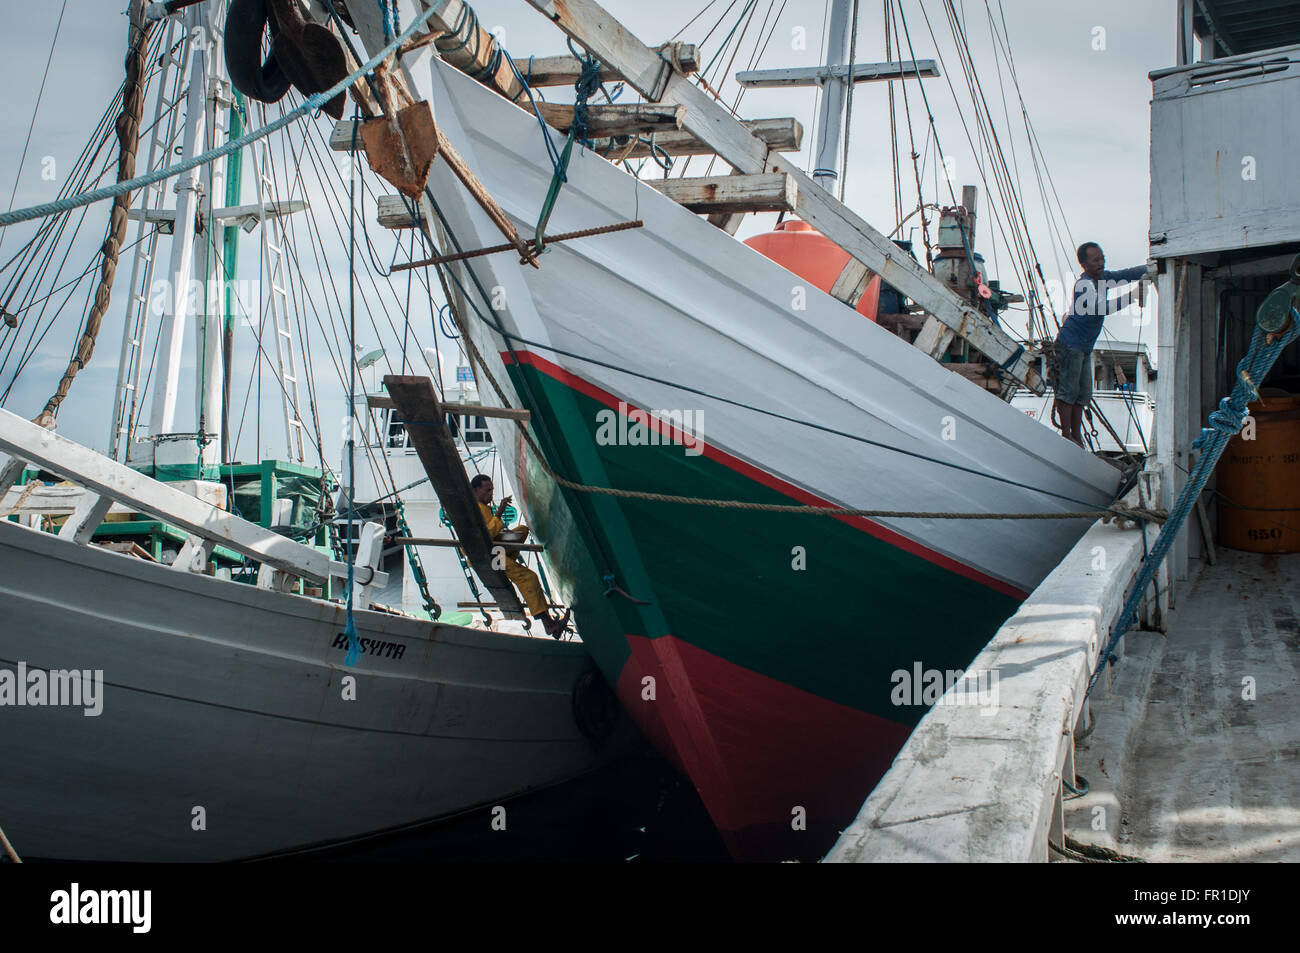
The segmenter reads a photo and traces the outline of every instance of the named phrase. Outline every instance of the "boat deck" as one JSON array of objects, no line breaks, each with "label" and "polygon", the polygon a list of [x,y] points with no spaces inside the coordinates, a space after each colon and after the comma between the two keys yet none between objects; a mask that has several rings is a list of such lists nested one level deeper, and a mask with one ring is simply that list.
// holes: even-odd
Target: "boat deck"
[{"label": "boat deck", "polygon": [[1273,556],[1220,550],[1216,566],[1206,566],[1181,598],[1167,637],[1154,633],[1132,633],[1109,693],[1100,685],[1093,699],[1094,733],[1076,748],[1076,772],[1092,784],[1089,795],[1066,803],[1067,832],[1078,842],[1102,845],[1148,861],[1300,861],[1300,583],[1300,554]]}]

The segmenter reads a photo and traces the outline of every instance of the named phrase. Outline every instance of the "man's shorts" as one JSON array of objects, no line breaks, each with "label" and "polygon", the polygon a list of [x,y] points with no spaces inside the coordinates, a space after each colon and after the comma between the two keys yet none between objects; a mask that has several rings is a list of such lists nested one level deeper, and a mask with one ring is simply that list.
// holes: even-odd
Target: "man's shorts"
[{"label": "man's shorts", "polygon": [[1058,344],[1056,351],[1059,368],[1056,398],[1064,403],[1073,404],[1089,404],[1093,390],[1093,379],[1091,353],[1085,353],[1071,347]]}]

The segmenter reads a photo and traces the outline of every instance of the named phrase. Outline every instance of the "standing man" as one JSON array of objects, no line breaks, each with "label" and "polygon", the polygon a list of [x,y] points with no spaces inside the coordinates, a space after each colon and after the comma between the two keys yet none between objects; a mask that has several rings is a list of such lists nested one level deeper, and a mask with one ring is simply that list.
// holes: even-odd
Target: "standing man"
[{"label": "standing man", "polygon": [[1096,242],[1086,242],[1077,249],[1077,258],[1084,272],[1075,283],[1071,307],[1055,342],[1059,371],[1056,389],[1055,413],[1059,420],[1063,436],[1083,446],[1083,411],[1092,398],[1093,383],[1092,351],[1107,315],[1125,309],[1134,299],[1131,290],[1112,301],[1108,299],[1109,289],[1146,278],[1148,268],[1144,266],[1115,271],[1105,271],[1105,257],[1101,248]]},{"label": "standing man", "polygon": [[[556,619],[551,614],[537,574],[520,563],[513,554],[507,553],[504,559],[506,576],[515,586],[524,600],[530,613],[541,621],[547,634],[557,639],[561,637],[568,623],[572,610],[567,610],[562,618]],[[505,529],[502,516],[512,499],[508,496],[502,499],[494,512],[491,506],[494,487],[490,477],[485,474],[478,474],[470,481],[471,490],[477,502],[489,535],[493,540],[497,540]]]}]

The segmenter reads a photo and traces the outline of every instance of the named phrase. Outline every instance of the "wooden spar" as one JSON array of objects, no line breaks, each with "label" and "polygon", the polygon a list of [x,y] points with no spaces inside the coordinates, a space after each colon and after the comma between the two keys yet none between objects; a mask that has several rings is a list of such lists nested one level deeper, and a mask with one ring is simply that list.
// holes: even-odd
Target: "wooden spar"
[{"label": "wooden spar", "polygon": [[[654,133],[680,130],[685,111],[683,106],[652,104],[614,104],[588,105],[587,137],[592,138]],[[546,123],[566,134],[573,122],[574,107],[566,104],[538,103],[537,108]]]},{"label": "wooden spar", "polygon": [[[517,78],[509,60],[505,55],[497,55],[495,37],[481,26],[467,4],[460,0],[424,0],[421,6],[436,8],[429,21],[431,32],[423,36],[417,35],[406,48],[399,50],[399,60],[407,53],[432,41],[440,56],[452,65],[515,102],[525,97],[525,87]],[[454,32],[459,27],[459,34]]]},{"label": "wooden spar", "polygon": [[829,294],[855,309],[859,301],[874,276],[873,272],[857,259],[850,258],[833,284]]},{"label": "wooden spar", "polygon": [[494,561],[501,551],[489,535],[478,505],[473,496],[463,462],[446,421],[446,414],[460,405],[443,405],[438,399],[428,377],[386,375],[382,381],[407,429],[410,441],[414,446],[445,513],[462,546],[466,559],[509,618],[523,618],[523,609],[512,585],[502,570],[495,568]]},{"label": "wooden spar", "polygon": [[[744,120],[745,127],[771,149],[780,152],[798,152],[802,147],[803,125],[792,117]],[[714,149],[687,131],[673,132],[655,132],[653,142],[656,152],[661,151],[670,156],[713,154]],[[649,156],[652,150],[648,142],[639,142],[635,145],[615,142],[611,147],[596,143],[604,155],[614,155],[631,158]]]},{"label": "wooden spar", "polygon": [[[744,125],[771,149],[780,152],[798,152],[802,147],[803,125],[792,117],[745,120]],[[712,154],[713,148],[688,132],[663,127],[653,132],[655,148],[670,156]],[[648,156],[651,150],[648,142],[637,144],[601,141],[596,144],[602,155],[614,155],[636,158]],[[330,133],[329,146],[333,151],[349,152],[352,144],[351,121],[345,119],[336,123]],[[357,138],[357,149],[364,150],[364,142]]]},{"label": "wooden spar", "polygon": [[[117,501],[134,512],[138,512],[235,551],[269,568],[318,582],[347,575],[347,566],[311,548],[226,512],[169,485],[163,484],[0,408],[0,449],[35,466],[63,477],[89,490],[77,507],[89,514],[102,507],[101,520],[108,507],[103,501]],[[382,588],[387,582],[387,574],[359,567],[361,583]],[[77,521],[87,527],[91,519]]]},{"label": "wooden spar", "polygon": [[[408,545],[422,547],[439,547],[464,549],[464,544],[459,539],[449,539],[414,537],[397,537],[392,540],[393,545]],[[542,552],[546,549],[543,545],[534,543],[516,543],[497,540],[493,544],[509,552]]]},{"label": "wooden spar", "polygon": [[649,179],[645,183],[692,211],[702,213],[728,213],[770,211],[793,211],[797,204],[797,188],[792,177],[784,174],[760,174],[756,175],[734,175],[691,178]]},{"label": "wooden spar", "polygon": [[1009,376],[1039,394],[1044,386],[1026,350],[972,306],[961,301],[925,269],[780,154],[775,154],[723,106],[687,78],[675,73],[669,63],[634,36],[594,0],[526,0],[600,60],[614,69],[647,101],[678,103],[688,108],[682,126],[742,173],[784,173],[793,176],[797,190],[797,213],[886,282],[917,303],[949,331],[959,335],[1006,370]]},{"label": "wooden spar", "polygon": [[[581,75],[581,64],[577,58],[569,55],[523,58],[517,59],[517,66],[532,88],[567,86],[573,86]],[[692,74],[699,69],[698,49],[695,44],[682,43],[678,45],[676,63],[685,74]],[[618,73],[602,65],[600,76],[602,82],[618,78]],[[672,59],[672,44],[665,44],[655,49]]]},{"label": "wooden spar", "polygon": [[[756,88],[795,87],[819,85],[832,76],[842,79],[849,77],[849,66],[845,64],[828,69],[824,66],[740,71],[735,74],[735,81],[743,87]],[[919,60],[896,62],[856,64],[853,69],[853,82],[900,80],[912,78],[933,78],[941,75],[935,60]]]},{"label": "wooden spar", "polygon": [[[455,415],[468,415],[512,420],[527,423],[531,418],[529,410],[522,408],[496,407],[473,403],[445,403],[441,406],[445,412]],[[367,395],[368,406],[375,409],[396,409],[397,405],[392,397],[383,395]]]}]

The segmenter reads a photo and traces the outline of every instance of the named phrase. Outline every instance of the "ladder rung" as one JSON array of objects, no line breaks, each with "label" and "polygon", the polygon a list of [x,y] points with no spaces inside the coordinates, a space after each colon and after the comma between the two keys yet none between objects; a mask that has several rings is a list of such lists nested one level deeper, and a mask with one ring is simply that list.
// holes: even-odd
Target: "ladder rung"
[{"label": "ladder rung", "polygon": [[287,339],[292,339],[292,335],[290,331],[286,328],[277,328],[277,333]]},{"label": "ladder rung", "polygon": [[298,381],[296,377],[291,375],[285,374],[287,375],[283,375],[283,380],[288,383],[292,383],[296,385]]}]

